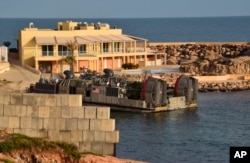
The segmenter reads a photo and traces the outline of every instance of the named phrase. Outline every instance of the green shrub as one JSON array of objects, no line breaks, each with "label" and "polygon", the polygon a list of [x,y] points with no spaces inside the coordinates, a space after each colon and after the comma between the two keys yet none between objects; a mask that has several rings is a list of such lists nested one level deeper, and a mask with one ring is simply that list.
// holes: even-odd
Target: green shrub
[{"label": "green shrub", "polygon": [[137,69],[139,66],[139,64],[125,63],[123,65],[122,63],[122,68],[127,69]]},{"label": "green shrub", "polygon": [[250,60],[246,60],[246,61],[243,62],[247,64],[250,65]]},{"label": "green shrub", "polygon": [[7,163],[15,163],[13,161],[6,159],[2,159],[1,157],[0,162]]},{"label": "green shrub", "polygon": [[12,151],[13,150],[27,149],[30,150],[36,148],[43,150],[54,149],[63,149],[63,150],[66,154],[75,158],[79,158],[80,157],[80,153],[78,151],[77,147],[72,144],[68,143],[47,141],[42,139],[43,138],[35,138],[29,137],[25,135],[19,134],[10,134],[8,139],[2,142],[0,142],[0,153],[7,153]]}]

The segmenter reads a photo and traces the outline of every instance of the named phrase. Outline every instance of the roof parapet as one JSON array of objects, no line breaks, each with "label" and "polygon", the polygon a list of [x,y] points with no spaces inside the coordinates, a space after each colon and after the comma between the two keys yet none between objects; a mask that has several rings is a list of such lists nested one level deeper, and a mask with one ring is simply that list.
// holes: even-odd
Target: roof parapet
[{"label": "roof parapet", "polygon": [[98,22],[96,23],[92,23],[88,24],[87,22],[79,22],[68,21],[64,22],[58,22],[58,30],[108,30],[110,29],[110,25],[106,23],[102,23]]}]

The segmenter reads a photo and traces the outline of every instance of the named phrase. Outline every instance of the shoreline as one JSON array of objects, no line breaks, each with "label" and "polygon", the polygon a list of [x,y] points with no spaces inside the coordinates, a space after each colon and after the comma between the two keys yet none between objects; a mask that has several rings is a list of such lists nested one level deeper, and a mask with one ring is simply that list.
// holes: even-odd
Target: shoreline
[{"label": "shoreline", "polygon": [[192,41],[194,42],[148,42],[148,46],[157,46],[164,45],[162,46],[169,45],[177,45],[192,44],[199,45],[203,44],[208,45],[221,45],[226,44],[241,45],[249,45],[250,43],[250,42],[244,41],[240,42],[242,41],[234,41],[236,42],[232,41],[232,42],[227,41],[225,42],[221,41],[215,42],[217,41],[206,42],[208,41],[204,42],[198,42]]},{"label": "shoreline", "polygon": [[[243,48],[248,47],[249,51],[246,55],[250,62],[250,42],[148,42],[148,49],[161,53],[162,52],[166,54],[168,61],[173,62],[170,64],[148,67],[142,67],[138,69],[124,70],[121,69],[116,71],[114,70],[117,74],[126,76],[136,81],[141,80],[143,75],[138,74],[138,72],[146,72],[150,73],[155,72],[154,77],[162,78],[164,80],[172,87],[177,78],[178,74],[185,74],[190,75],[198,79],[199,83],[199,90],[204,91],[216,91],[220,90],[224,92],[232,90],[233,91],[250,90],[250,73],[239,73],[245,68],[234,62],[235,66],[230,68],[233,73],[226,73],[225,69],[231,65],[224,65],[217,67],[218,63],[215,63],[213,72],[207,72],[199,69],[197,74],[195,67],[190,67],[183,70],[188,71],[192,72],[177,72],[177,67],[186,66],[185,61],[183,64],[177,65],[178,59],[182,59],[188,61],[187,63],[190,63],[204,56],[204,52],[200,53],[199,51],[203,50],[207,50],[205,57],[207,57],[203,67],[211,67],[211,65],[204,65],[210,62],[210,55],[219,55],[223,51],[217,48],[221,45],[225,45],[229,44],[231,47],[223,47],[227,53],[228,52],[232,53],[232,54],[224,56],[226,57],[239,58],[234,53],[239,51],[237,47]],[[5,90],[14,92],[18,91],[23,90],[31,84],[38,81],[41,76],[32,72],[17,64],[17,60],[9,57],[9,68],[6,72],[0,73],[0,80],[14,81],[9,84],[3,84],[3,82],[0,82],[0,87],[1,91],[5,85],[9,85],[9,88]],[[171,50],[170,54],[166,51],[167,46]],[[214,54],[208,53],[212,50],[216,50]],[[236,48],[236,50],[230,51],[229,52],[230,48]],[[168,67],[172,71],[165,71]],[[129,72],[133,72],[135,74],[126,74]],[[234,71],[237,67],[239,71]],[[200,64],[204,64],[201,61]],[[6,63],[4,65],[6,68]],[[178,71],[180,71],[179,67]],[[204,71],[205,73],[201,72]]]}]

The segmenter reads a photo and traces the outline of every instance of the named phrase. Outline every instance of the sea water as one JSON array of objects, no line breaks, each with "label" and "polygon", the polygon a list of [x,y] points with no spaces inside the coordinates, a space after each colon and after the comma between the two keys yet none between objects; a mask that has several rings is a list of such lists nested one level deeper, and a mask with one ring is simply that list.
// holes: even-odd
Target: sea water
[{"label": "sea water", "polygon": [[235,42],[242,41],[246,42],[250,42],[250,16],[246,16],[244,17],[217,17],[195,18],[140,18],[106,19],[100,19],[102,18],[94,19],[89,19],[85,18],[79,19],[70,18],[60,19],[45,19],[25,18],[21,19],[9,18],[0,18],[0,44],[5,41],[9,41],[12,43],[11,47],[16,48],[17,46],[16,41],[18,37],[18,31],[29,26],[29,23],[32,22],[35,27],[42,28],[57,29],[57,22],[70,20],[78,22],[96,23],[100,22],[110,24],[110,28],[121,28],[124,34],[131,35],[147,39],[150,42],[198,42],[219,41],[228,42],[226,41]]},{"label": "sea water", "polygon": [[250,146],[250,91],[244,91],[240,92],[218,92],[198,93],[198,109],[187,109],[151,114],[137,114],[112,112],[112,118],[116,118],[116,129],[120,131],[120,141],[117,145],[117,156],[124,158],[128,158],[146,161],[154,163],[180,163],[184,162],[191,163],[216,162],[224,163],[229,162],[229,152],[230,146]]}]

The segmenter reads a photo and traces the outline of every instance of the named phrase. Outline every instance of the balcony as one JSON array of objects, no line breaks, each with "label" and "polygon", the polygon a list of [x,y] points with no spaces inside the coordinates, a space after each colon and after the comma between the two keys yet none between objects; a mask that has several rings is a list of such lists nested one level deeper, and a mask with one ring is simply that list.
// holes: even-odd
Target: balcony
[{"label": "balcony", "polygon": [[97,56],[97,52],[95,51],[88,51],[90,52],[84,51],[79,51],[78,53],[78,57],[96,57]]},{"label": "balcony", "polygon": [[54,54],[54,52],[52,51],[42,51],[42,56],[53,56]]},{"label": "balcony", "polygon": [[58,51],[58,56],[68,56],[72,55],[72,52],[70,51]]}]

